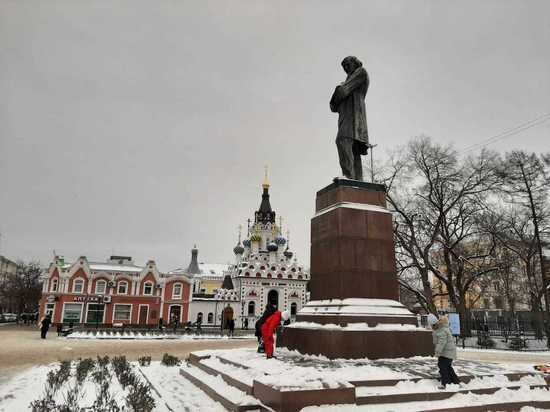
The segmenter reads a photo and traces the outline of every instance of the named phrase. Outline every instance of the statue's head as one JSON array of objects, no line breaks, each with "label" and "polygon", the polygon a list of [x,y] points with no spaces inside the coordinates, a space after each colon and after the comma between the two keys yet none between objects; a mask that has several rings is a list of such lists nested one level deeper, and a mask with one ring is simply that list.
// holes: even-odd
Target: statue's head
[{"label": "statue's head", "polygon": [[342,60],[341,64],[345,72],[348,74],[352,73],[353,71],[362,66],[362,63],[357,57],[353,56],[347,56]]}]

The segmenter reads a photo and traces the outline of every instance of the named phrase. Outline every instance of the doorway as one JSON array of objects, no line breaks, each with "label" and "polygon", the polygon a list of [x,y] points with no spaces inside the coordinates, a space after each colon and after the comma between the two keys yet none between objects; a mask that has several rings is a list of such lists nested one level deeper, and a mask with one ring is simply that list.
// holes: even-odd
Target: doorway
[{"label": "doorway", "polygon": [[223,319],[222,328],[225,329],[229,327],[229,321],[233,320],[233,318],[234,312],[232,307],[228,305],[223,311]]},{"label": "doorway", "polygon": [[95,324],[98,325],[103,323],[104,321],[104,313],[105,305],[103,304],[95,304],[89,303],[88,305],[86,322],[91,324]]},{"label": "doorway", "polygon": [[181,319],[181,306],[177,305],[173,305],[175,306],[170,306],[169,311],[169,323],[174,323],[175,321],[179,323]]},{"label": "doorway", "polygon": [[139,325],[146,325],[147,323],[149,306],[147,305],[140,305],[139,308]]},{"label": "doorway", "polygon": [[278,309],[279,305],[278,304],[279,299],[279,295],[277,290],[270,290],[267,297],[268,304],[269,303],[273,305]]}]

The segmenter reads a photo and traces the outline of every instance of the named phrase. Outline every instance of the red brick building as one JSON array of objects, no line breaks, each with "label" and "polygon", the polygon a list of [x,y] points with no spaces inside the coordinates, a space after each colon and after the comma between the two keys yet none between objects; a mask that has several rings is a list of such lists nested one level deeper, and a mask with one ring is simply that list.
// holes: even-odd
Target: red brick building
[{"label": "red brick building", "polygon": [[185,274],[171,275],[163,274],[159,272],[154,261],[150,260],[144,267],[135,265],[131,257],[113,256],[106,262],[89,262],[84,255],[72,263],[66,263],[62,257],[56,257],[42,276],[43,290],[40,302],[40,315],[41,319],[47,312],[51,314],[53,323],[104,325],[157,325],[162,317],[164,325],[177,319],[180,323],[188,321],[189,307],[192,291],[191,280]]}]

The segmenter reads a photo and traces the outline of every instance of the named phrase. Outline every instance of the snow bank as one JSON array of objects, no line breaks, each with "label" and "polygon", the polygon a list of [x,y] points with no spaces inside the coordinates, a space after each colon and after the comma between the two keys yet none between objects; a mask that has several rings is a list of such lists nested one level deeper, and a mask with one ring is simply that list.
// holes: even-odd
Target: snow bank
[{"label": "snow bank", "polygon": [[133,340],[175,340],[182,341],[205,340],[218,340],[241,339],[257,339],[252,335],[246,335],[235,337],[229,337],[225,335],[189,335],[185,334],[181,335],[177,335],[162,333],[158,334],[148,333],[143,334],[139,332],[125,331],[126,332],[119,331],[108,333],[104,331],[100,331],[97,333],[82,331],[76,331],[66,337],[66,339],[99,339],[103,340],[108,339]]},{"label": "snow bank", "polygon": [[333,405],[313,406],[302,409],[302,412],[354,412],[358,411],[371,412],[387,411],[402,412],[409,412],[415,410],[428,410],[487,405],[491,404],[536,401],[550,401],[550,392],[546,389],[535,389],[531,390],[527,387],[523,387],[518,390],[512,390],[504,388],[490,395],[479,395],[471,393],[465,394],[457,394],[447,399],[438,401],[418,402],[410,402],[390,404],[357,406],[353,405]]},{"label": "snow bank", "polygon": [[[496,375],[494,376],[484,376],[475,378],[466,384],[456,385],[447,385],[446,391],[455,392],[478,389],[541,385],[547,385],[542,375],[530,376],[523,377],[518,381],[512,381],[503,375]],[[424,379],[417,381],[403,381],[399,382],[394,386],[368,387],[358,387],[356,390],[356,396],[363,396],[386,395],[412,393],[417,393],[440,392],[438,388],[439,381],[432,379]]]},{"label": "snow bank", "polygon": [[386,331],[409,331],[413,330],[416,331],[422,330],[423,331],[427,329],[414,325],[408,324],[389,323],[387,324],[378,324],[373,327],[370,326],[366,323],[352,323],[345,326],[342,326],[334,324],[321,324],[312,322],[308,322],[300,321],[302,322],[297,322],[285,327],[288,328],[313,329],[328,330],[355,331],[375,331],[379,330]]}]

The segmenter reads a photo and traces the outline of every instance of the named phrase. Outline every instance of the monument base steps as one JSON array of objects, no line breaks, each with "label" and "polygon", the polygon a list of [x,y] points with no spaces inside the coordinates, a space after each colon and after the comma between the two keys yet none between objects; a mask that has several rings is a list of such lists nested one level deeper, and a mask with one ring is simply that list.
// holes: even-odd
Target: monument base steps
[{"label": "monument base steps", "polygon": [[[546,380],[542,374],[525,370],[511,371],[498,365],[458,360],[455,367],[463,385],[450,387],[446,390],[438,390],[436,359],[431,358],[363,360],[356,361],[346,360],[331,361],[313,358],[282,350],[276,350],[277,359],[265,360],[264,356],[251,350],[222,350],[209,353],[204,351],[190,354],[187,367],[181,369],[181,374],[230,411],[254,410],[297,411],[309,406],[348,404],[373,406],[373,411],[384,410],[435,410],[457,412],[472,412],[492,410],[507,411],[516,411],[525,406],[540,408],[550,408],[550,396]],[[508,391],[517,391],[525,396],[526,391],[548,391],[548,401],[529,398],[521,402],[500,400],[494,394],[503,388]],[[483,402],[464,406],[449,407],[449,403],[438,409],[441,402],[452,402],[454,396],[462,396],[466,394],[477,394]],[[312,380],[327,375],[327,382],[314,388],[309,384],[299,386],[305,376],[304,367],[321,372],[311,375]],[[230,389],[225,391],[211,385],[204,376],[220,376]],[[332,377],[338,375],[338,368],[348,371],[348,376],[357,375],[359,380],[350,379],[346,382],[335,381]],[[240,403],[225,394],[236,390],[249,395],[246,404]],[[403,376],[393,379],[363,379],[368,376],[387,375],[391,369],[396,372],[393,376]],[[362,373],[349,372],[349,368],[355,368]],[[286,374],[286,380],[277,377]]]}]

